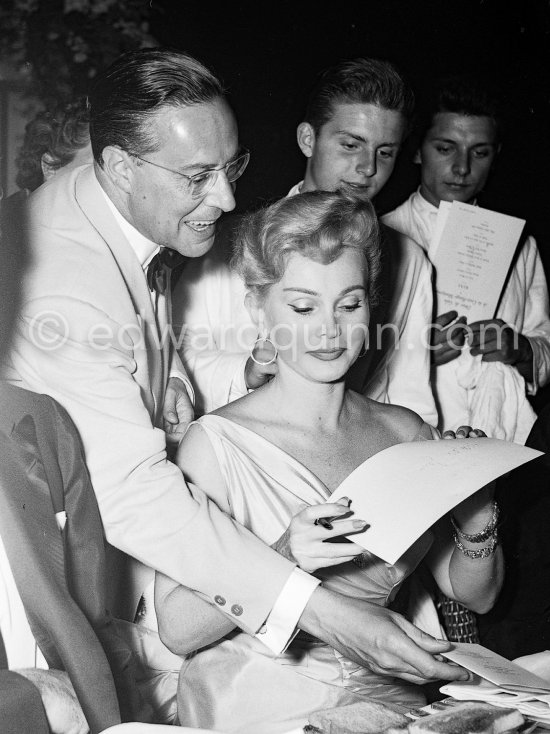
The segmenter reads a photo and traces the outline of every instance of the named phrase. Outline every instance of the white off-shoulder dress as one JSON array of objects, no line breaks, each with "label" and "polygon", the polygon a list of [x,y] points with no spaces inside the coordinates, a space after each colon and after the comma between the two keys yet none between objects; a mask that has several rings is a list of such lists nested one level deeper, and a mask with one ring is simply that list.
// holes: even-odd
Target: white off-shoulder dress
[{"label": "white off-shoulder dress", "polygon": [[[295,637],[284,654],[276,656],[256,638],[237,630],[227,637],[190,655],[185,659],[180,673],[178,695],[178,718],[180,725],[214,729],[226,732],[268,734],[287,731],[304,725],[311,712],[368,698],[401,706],[403,711],[425,703],[421,688],[398,679],[380,675],[344,657],[340,652],[302,632]],[[227,505],[221,507],[268,544],[274,543],[287,528],[292,517],[306,504],[322,504],[331,496],[327,487],[303,464],[255,432],[222,416],[209,414],[196,421],[206,433],[213,447],[226,485]],[[366,552],[356,561],[317,571],[325,586],[348,596],[386,606],[390,603],[402,582],[418,565],[429,549],[433,538],[428,531],[393,566]],[[411,440],[421,439],[420,433]]]}]

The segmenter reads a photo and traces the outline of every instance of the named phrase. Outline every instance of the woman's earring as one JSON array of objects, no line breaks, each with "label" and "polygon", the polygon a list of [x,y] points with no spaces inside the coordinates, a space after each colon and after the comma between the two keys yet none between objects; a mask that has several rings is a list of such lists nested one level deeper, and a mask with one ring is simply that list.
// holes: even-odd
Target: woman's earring
[{"label": "woman's earring", "polygon": [[[278,351],[275,345],[270,338],[266,336],[267,337],[259,337],[254,343],[252,347],[250,356],[253,361],[257,364],[261,366],[265,366],[274,363],[276,360],[278,355]],[[267,361],[263,362],[258,360],[254,355],[254,350],[259,342],[264,343],[268,343],[273,347],[274,353],[272,357]]]}]

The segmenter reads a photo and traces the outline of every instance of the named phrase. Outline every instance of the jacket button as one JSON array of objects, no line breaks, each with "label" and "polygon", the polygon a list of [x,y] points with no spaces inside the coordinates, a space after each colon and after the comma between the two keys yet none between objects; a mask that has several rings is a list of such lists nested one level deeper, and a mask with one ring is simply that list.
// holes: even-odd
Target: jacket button
[{"label": "jacket button", "polygon": [[243,611],[243,610],[242,606],[235,604],[231,606],[231,611],[233,615],[238,616],[242,615]]},{"label": "jacket button", "polygon": [[214,596],[214,600],[218,605],[222,606],[226,604],[226,599],[219,595]]}]

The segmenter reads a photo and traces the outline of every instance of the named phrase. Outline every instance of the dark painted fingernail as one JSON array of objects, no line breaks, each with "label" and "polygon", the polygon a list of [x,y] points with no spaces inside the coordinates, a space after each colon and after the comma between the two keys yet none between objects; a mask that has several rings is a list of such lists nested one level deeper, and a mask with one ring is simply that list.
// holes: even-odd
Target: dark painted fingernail
[{"label": "dark painted fingernail", "polygon": [[317,524],[322,526],[323,527],[328,530],[332,530],[333,526],[329,519],[325,518],[322,518],[318,519]]}]

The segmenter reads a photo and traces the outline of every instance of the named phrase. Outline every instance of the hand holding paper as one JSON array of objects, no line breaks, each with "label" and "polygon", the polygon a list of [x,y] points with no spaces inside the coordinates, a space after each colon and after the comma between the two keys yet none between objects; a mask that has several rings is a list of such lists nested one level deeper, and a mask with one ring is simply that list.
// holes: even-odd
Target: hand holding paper
[{"label": "hand holding paper", "polygon": [[[349,542],[325,542],[329,540],[342,541],[342,535],[365,529],[365,523],[355,518],[349,510],[349,502],[347,498],[339,503],[329,503],[307,506],[293,517],[287,529],[272,547],[291,561],[297,563],[301,569],[311,573],[318,569],[350,561],[361,552],[361,547]],[[342,518],[334,527],[332,521],[336,518]]]},{"label": "hand holding paper", "polygon": [[459,441],[425,441],[396,444],[376,454],[364,462],[347,477],[331,496],[330,501],[335,502],[342,496],[350,497],[356,517],[360,517],[371,525],[364,533],[353,534],[350,539],[389,563],[395,563],[412,544],[443,515],[479,489],[503,474],[539,456],[542,452],[518,444],[490,438],[473,438]]},{"label": "hand holding paper", "polygon": [[452,310],[437,316],[432,329],[431,345],[432,349],[432,362],[437,366],[447,363],[458,357],[465,342],[466,327],[466,316],[459,316],[457,311]]},{"label": "hand holding paper", "polygon": [[511,661],[477,644],[454,643],[451,651],[442,653],[446,658],[475,673],[474,679],[467,682],[454,682],[443,685],[439,691],[458,700],[480,700],[499,706],[516,708],[524,715],[548,727],[550,723],[550,681],[534,672],[540,667],[547,672],[548,668],[547,660],[542,666],[538,666],[540,656],[549,653],[527,656]]},{"label": "hand holding paper", "polygon": [[536,674],[529,671],[517,664],[478,644],[470,643],[453,643],[452,650],[442,653],[443,656],[469,670],[484,679],[503,689],[516,692],[533,693],[545,695],[550,695],[550,683]]},{"label": "hand holding paper", "polygon": [[533,351],[529,339],[518,333],[501,319],[491,319],[474,322],[468,325],[470,353],[474,356],[481,354],[484,362],[499,362],[516,366],[525,379],[531,381],[533,377],[532,371]]}]

